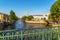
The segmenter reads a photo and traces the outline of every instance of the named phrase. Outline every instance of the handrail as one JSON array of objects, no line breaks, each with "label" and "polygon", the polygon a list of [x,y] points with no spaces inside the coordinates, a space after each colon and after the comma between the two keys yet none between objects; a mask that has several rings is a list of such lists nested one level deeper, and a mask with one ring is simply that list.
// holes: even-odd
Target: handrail
[{"label": "handrail", "polygon": [[[14,29],[14,30],[2,30],[2,31],[0,31],[0,39],[2,39],[2,40],[6,40],[6,38],[8,38],[8,40],[10,39],[13,39],[15,37],[18,39],[18,38],[21,38],[21,40],[23,40],[23,38],[25,38],[25,37],[32,37],[32,36],[35,37],[38,36],[38,37],[41,37],[42,34],[42,38],[46,39],[44,37],[46,36],[46,37],[49,36],[50,38],[47,38],[48,40],[51,40],[52,39],[52,35],[54,34],[54,35],[57,35],[58,36],[60,31],[60,27],[58,26],[58,27],[46,27],[46,28],[23,28],[19,30],[16,30]],[[52,33],[54,33],[52,34]],[[46,35],[44,36],[44,35]],[[17,38],[17,37],[19,37]],[[57,32],[58,31],[58,32]],[[47,34],[48,34],[48,35]],[[34,39],[34,38],[33,38]],[[38,39],[38,38],[37,38]],[[32,40],[32,39],[31,40]]]}]

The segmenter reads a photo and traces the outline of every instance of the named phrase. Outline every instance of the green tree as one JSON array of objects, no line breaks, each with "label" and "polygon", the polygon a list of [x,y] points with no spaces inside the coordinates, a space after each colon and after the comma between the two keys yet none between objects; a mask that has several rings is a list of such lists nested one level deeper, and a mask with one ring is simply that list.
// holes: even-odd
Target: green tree
[{"label": "green tree", "polygon": [[28,19],[29,20],[33,20],[34,18],[32,15],[28,16],[27,20]]},{"label": "green tree", "polygon": [[17,20],[19,18],[14,14],[16,13],[12,10],[10,11],[9,20]]},{"label": "green tree", "polygon": [[46,20],[45,16],[43,19],[44,20]]},{"label": "green tree", "polygon": [[57,0],[52,6],[50,10],[51,15],[50,13],[49,18],[49,19],[56,20],[60,20],[60,0]]},{"label": "green tree", "polygon": [[23,21],[25,21],[27,18],[27,16],[24,16],[20,19]]},{"label": "green tree", "polygon": [[33,20],[35,18],[32,16],[24,16],[20,19],[24,21],[27,20]]}]

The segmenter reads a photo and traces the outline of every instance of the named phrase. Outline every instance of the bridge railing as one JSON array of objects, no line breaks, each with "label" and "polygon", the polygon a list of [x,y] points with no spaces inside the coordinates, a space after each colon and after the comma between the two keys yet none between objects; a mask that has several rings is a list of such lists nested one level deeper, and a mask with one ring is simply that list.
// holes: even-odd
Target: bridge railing
[{"label": "bridge railing", "polygon": [[50,28],[29,28],[17,30],[6,30],[0,31],[0,40],[60,40],[60,27],[54,27]]}]

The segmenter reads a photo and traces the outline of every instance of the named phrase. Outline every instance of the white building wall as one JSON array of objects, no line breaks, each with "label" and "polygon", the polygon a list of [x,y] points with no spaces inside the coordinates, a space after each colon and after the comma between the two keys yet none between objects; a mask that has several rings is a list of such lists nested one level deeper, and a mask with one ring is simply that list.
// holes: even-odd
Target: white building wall
[{"label": "white building wall", "polygon": [[41,20],[42,18],[46,18],[47,21],[48,19],[48,15],[46,16],[47,15],[40,16],[42,15],[38,16],[40,15],[36,15],[32,17],[34,17],[34,20]]}]

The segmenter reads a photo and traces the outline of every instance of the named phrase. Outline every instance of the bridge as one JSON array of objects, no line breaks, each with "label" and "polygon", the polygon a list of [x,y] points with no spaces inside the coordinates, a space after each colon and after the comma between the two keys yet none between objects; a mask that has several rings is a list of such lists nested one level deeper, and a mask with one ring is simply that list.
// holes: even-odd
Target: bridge
[{"label": "bridge", "polygon": [[0,40],[60,40],[60,27],[54,27],[50,28],[27,28],[23,29],[25,28],[18,30],[4,30],[0,31]]}]

